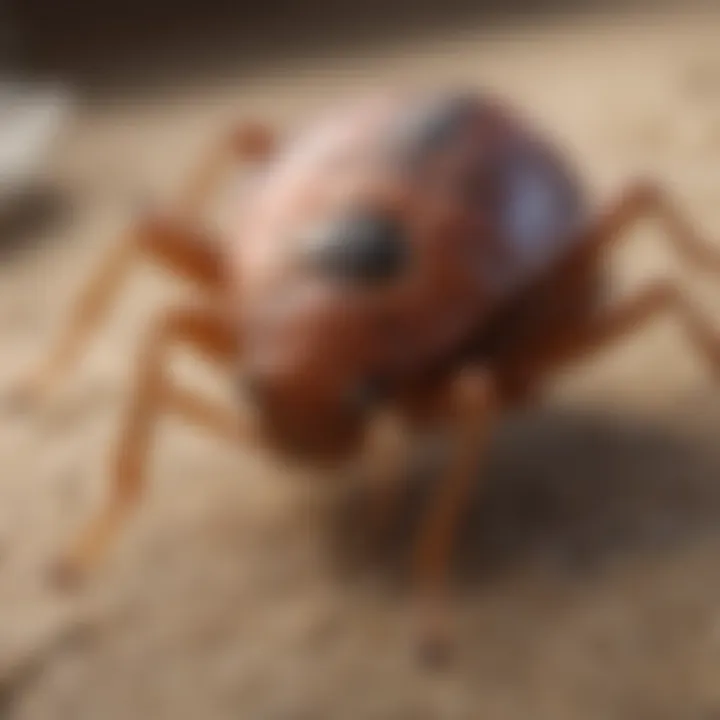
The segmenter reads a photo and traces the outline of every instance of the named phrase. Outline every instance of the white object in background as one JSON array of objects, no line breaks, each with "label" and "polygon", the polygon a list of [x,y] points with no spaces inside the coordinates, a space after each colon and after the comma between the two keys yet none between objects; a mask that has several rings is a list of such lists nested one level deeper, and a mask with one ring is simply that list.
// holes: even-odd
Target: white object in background
[{"label": "white object in background", "polygon": [[6,208],[8,204],[28,189],[39,179],[54,143],[69,119],[70,109],[69,94],[59,87],[35,85],[29,83],[0,80],[0,210]]}]

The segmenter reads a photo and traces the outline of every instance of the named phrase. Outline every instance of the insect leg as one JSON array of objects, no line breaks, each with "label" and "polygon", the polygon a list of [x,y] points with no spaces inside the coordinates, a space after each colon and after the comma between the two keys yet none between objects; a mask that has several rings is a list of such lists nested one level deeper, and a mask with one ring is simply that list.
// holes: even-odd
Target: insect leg
[{"label": "insect leg", "polygon": [[407,474],[406,460],[408,456],[407,439],[396,413],[386,412],[377,417],[370,425],[367,446],[362,456],[363,461],[367,463],[367,467],[363,468],[371,486],[370,513],[367,540],[369,549],[375,549],[384,538],[393,518],[406,485],[404,481]]},{"label": "insect leg", "polygon": [[199,309],[173,309],[153,327],[138,359],[135,385],[124,422],[113,470],[111,491],[104,507],[83,531],[61,559],[56,569],[56,579],[65,582],[80,579],[85,572],[97,564],[121,528],[122,524],[139,500],[145,481],[145,468],[152,441],[152,435],[161,413],[175,413],[229,440],[237,440],[242,433],[241,418],[230,410],[225,410],[173,385],[168,375],[168,351],[178,343],[189,345],[220,362],[230,362],[236,349],[233,332],[216,312]]},{"label": "insect leg", "polygon": [[695,350],[720,378],[720,336],[692,305],[673,282],[663,279],[650,282],[630,297],[606,309],[598,311],[596,315],[574,328],[570,328],[560,337],[548,339],[542,358],[538,358],[537,367],[557,369],[562,365],[576,361],[632,334],[663,314],[672,313],[677,317]]},{"label": "insect leg", "polygon": [[83,289],[70,312],[67,323],[42,361],[17,389],[17,398],[22,402],[34,402],[49,394],[77,361],[82,349],[105,318],[124,281],[140,258],[145,258],[195,281],[200,287],[207,291],[220,286],[222,264],[217,250],[205,236],[188,228],[165,221],[151,219],[141,223],[116,245],[103,260],[100,268]]},{"label": "insect leg", "polygon": [[445,588],[450,557],[459,523],[478,469],[478,459],[482,457],[489,438],[497,408],[494,377],[484,369],[479,368],[463,372],[452,380],[446,390],[448,409],[454,431],[454,445],[448,469],[440,484],[422,525],[414,556],[414,572],[422,607],[423,641],[422,650],[432,653],[442,647],[444,635],[441,625],[442,596]]},{"label": "insect leg", "polygon": [[720,248],[713,248],[698,232],[670,196],[657,185],[650,182],[637,182],[624,190],[613,204],[603,212],[596,226],[592,231],[594,240],[589,247],[599,250],[617,239],[620,233],[627,229],[636,222],[647,218],[659,220],[666,231],[669,240],[682,259],[700,269],[720,272]]},{"label": "insect leg", "polygon": [[248,122],[239,125],[221,138],[220,142],[215,145],[192,175],[179,195],[178,208],[182,216],[194,220],[204,212],[207,203],[219,185],[221,180],[237,161],[246,161],[254,163],[265,161],[273,153],[276,143],[275,133],[270,127],[262,123]]},{"label": "insect leg", "polygon": [[197,222],[222,176],[232,161],[248,160],[253,162],[263,160],[273,151],[274,133],[265,125],[245,122],[224,136],[192,175],[180,195],[177,216],[170,219],[151,216],[138,221],[108,253],[75,302],[66,325],[39,368],[24,380],[16,390],[16,399],[23,403],[40,399],[51,391],[77,360],[82,348],[102,323],[127,276],[142,258],[192,281],[205,292],[218,290],[222,279],[222,259],[216,239],[196,229]]}]

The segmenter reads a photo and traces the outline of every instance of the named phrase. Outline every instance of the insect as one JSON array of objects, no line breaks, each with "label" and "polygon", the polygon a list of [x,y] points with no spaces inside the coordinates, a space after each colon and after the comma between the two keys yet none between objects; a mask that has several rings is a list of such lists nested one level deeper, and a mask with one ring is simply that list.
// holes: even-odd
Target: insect
[{"label": "insect", "polygon": [[[137,260],[149,260],[192,280],[198,288],[197,302],[168,309],[153,324],[138,359],[135,386],[120,437],[108,502],[62,557],[59,578],[78,578],[99,562],[141,496],[153,427],[163,413],[176,413],[233,441],[251,442],[308,467],[338,466],[362,455],[378,483],[378,517],[391,518],[402,459],[401,445],[382,443],[394,427],[409,437],[433,428],[447,433],[450,448],[446,468],[419,528],[412,561],[417,595],[431,618],[446,594],[451,556],[465,501],[492,432],[505,413],[537,402],[546,383],[561,369],[630,334],[660,314],[674,312],[696,351],[720,371],[720,340],[670,279],[653,280],[625,301],[607,302],[603,261],[606,252],[641,218],[658,218],[680,257],[705,269],[720,270],[720,254],[699,238],[670,198],[654,182],[635,181],[603,207],[592,208],[579,177],[557,146],[505,101],[480,91],[373,95],[337,109],[296,134],[283,138],[261,123],[236,127],[190,182],[176,215],[142,217],[81,294],[67,326],[25,389],[34,397],[49,391],[71,367]],[[232,410],[215,406],[174,383],[167,370],[168,350],[176,344],[188,345],[227,367],[239,400]],[[223,238],[211,238],[198,220],[224,163],[246,163],[248,179],[233,208],[234,218]]]}]

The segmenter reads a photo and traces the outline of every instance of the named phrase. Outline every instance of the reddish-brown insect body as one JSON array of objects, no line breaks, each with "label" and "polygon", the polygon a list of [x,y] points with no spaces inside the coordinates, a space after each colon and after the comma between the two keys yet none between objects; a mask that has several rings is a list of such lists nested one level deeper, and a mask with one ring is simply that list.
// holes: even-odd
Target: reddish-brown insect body
[{"label": "reddish-brown insect body", "polygon": [[385,399],[375,392],[416,394],[421,387],[437,383],[439,366],[450,372],[460,356],[477,348],[479,360],[490,360],[504,348],[481,347],[494,319],[521,300],[522,293],[581,240],[584,207],[573,179],[557,154],[493,99],[459,93],[404,100],[379,98],[345,110],[312,128],[261,170],[243,205],[236,230],[232,284],[244,349],[242,376],[279,450],[331,452],[346,448],[346,440],[358,437],[372,405]]},{"label": "reddish-brown insect body", "polygon": [[[572,169],[557,148],[500,101],[487,95],[462,92],[375,97],[347,107],[283,143],[264,125],[244,125],[229,135],[191,183],[176,216],[143,219],[110,257],[82,294],[65,332],[38,373],[24,387],[35,394],[48,389],[71,366],[138,256],[147,258],[195,282],[205,302],[169,310],[153,327],[138,364],[136,385],[119,444],[111,496],[105,508],[60,562],[60,578],[74,578],[98,561],[141,492],[153,425],[162,413],[171,411],[234,441],[244,439],[304,463],[338,463],[361,456],[370,460],[369,480],[377,483],[376,529],[386,525],[396,494],[392,480],[403,475],[398,446],[380,443],[388,418],[408,430],[448,430],[449,459],[417,541],[414,563],[421,599],[434,600],[443,591],[456,527],[494,425],[506,411],[537,400],[545,382],[561,368],[630,333],[663,312],[675,312],[695,349],[716,370],[720,369],[720,343],[715,332],[669,279],[654,280],[621,303],[601,303],[604,252],[635,220],[651,214],[660,219],[680,256],[707,270],[720,271],[720,254],[698,237],[668,197],[651,182],[635,183],[602,209],[591,210]],[[191,345],[229,368],[237,392],[250,401],[249,415],[216,407],[175,384],[167,370],[167,349],[180,341]],[[200,225],[202,205],[227,159],[255,162],[227,237],[210,239]]]}]

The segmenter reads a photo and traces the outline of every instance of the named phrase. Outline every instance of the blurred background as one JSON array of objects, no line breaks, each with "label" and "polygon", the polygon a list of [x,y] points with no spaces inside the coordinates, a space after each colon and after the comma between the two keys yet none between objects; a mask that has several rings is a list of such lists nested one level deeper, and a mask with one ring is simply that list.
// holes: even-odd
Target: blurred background
[{"label": "blurred background", "polygon": [[[405,503],[391,542],[373,562],[353,551],[363,497],[344,496],[323,505],[287,470],[169,419],[159,431],[148,497],[98,578],[78,596],[63,597],[46,584],[47,564],[102,498],[140,338],[159,311],[189,294],[187,286],[146,266],[134,275],[104,328],[54,399],[29,413],[2,399],[0,406],[0,719],[242,718],[284,720],[605,718],[709,720],[720,716],[720,444],[720,407],[712,373],[701,364],[670,317],[571,372],[550,392],[547,405],[507,421],[498,436],[459,543],[456,579],[457,657],[446,671],[428,674],[412,657],[406,565],[418,503]],[[147,0],[6,0],[0,7],[0,391],[3,398],[54,339],[83,280],[147,201],[173,197],[193,166],[225,128],[248,116],[288,129],[342,97],[384,85],[458,84],[501,91],[572,153],[599,205],[638,174],[662,179],[711,240],[720,243],[720,7],[717,2],[460,2],[349,0],[154,3]],[[717,280],[680,268],[657,225],[646,224],[613,255],[610,271],[618,295],[660,273],[673,276],[709,318],[720,318]],[[194,357],[177,357],[177,372],[191,385],[227,398],[227,380]]]}]

